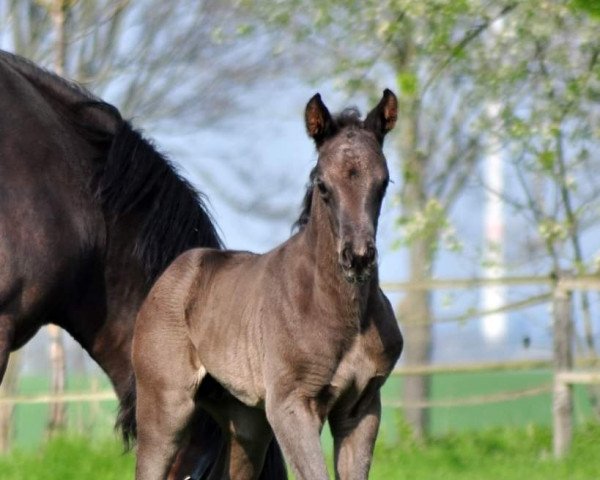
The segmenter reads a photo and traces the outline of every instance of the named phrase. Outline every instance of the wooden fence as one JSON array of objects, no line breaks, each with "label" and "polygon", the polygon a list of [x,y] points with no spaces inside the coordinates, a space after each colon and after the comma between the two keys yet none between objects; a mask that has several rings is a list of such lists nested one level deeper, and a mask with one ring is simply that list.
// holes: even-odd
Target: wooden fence
[{"label": "wooden fence", "polygon": [[[521,362],[521,365],[553,367],[553,381],[551,385],[541,386],[526,390],[453,400],[437,401],[425,401],[415,407],[472,405],[490,402],[510,400],[552,391],[553,435],[553,452],[555,457],[560,458],[569,450],[572,440],[573,418],[573,384],[600,383],[600,371],[574,369],[573,340],[573,291],[586,290],[600,291],[600,276],[573,276],[567,272],[562,273],[545,277],[533,276],[494,278],[449,279],[432,280],[420,282],[400,282],[383,284],[384,290],[402,292],[410,290],[445,290],[468,289],[499,285],[508,286],[544,285],[549,288],[548,293],[492,310],[475,312],[443,320],[452,321],[501,312],[511,311],[538,303],[552,302],[553,356],[551,360],[539,362]],[[442,371],[463,371],[490,370],[490,365],[482,364],[465,368],[430,366],[417,366],[397,370],[395,374],[412,375],[430,374]],[[496,364],[497,369],[516,368],[514,364],[504,362]],[[592,358],[583,363],[589,365],[597,365],[596,359]]]},{"label": "wooden fence", "polygon": [[[508,401],[552,392],[553,432],[553,452],[556,457],[561,457],[568,451],[572,437],[573,409],[572,385],[600,383],[600,370],[591,370],[598,362],[596,358],[583,358],[575,362],[572,349],[573,341],[573,314],[572,293],[577,290],[589,290],[600,291],[600,276],[575,276],[564,274],[559,276],[538,277],[534,276],[493,279],[480,278],[462,279],[444,279],[415,283],[396,282],[384,284],[383,289],[387,291],[402,292],[415,289],[444,290],[469,289],[497,285],[513,286],[536,285],[547,285],[549,292],[526,300],[513,303],[492,311],[480,311],[436,320],[433,324],[452,321],[460,321],[502,311],[512,311],[529,306],[553,301],[553,334],[554,340],[553,357],[542,360],[491,362],[459,364],[402,366],[394,370],[393,375],[401,376],[443,373],[509,371],[542,368],[553,369],[553,382],[526,389],[456,399],[426,400],[413,405],[407,405],[399,401],[388,401],[385,405],[402,408],[407,406],[421,408],[467,406]],[[54,404],[58,403],[115,401],[114,391],[101,391],[72,393],[52,395],[0,397],[0,406],[20,404]]]}]

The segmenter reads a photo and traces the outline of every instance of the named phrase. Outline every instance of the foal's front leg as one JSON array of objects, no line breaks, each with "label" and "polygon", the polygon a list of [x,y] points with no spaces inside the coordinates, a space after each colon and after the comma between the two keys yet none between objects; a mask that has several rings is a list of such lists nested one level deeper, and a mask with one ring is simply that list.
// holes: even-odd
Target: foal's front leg
[{"label": "foal's front leg", "polygon": [[328,476],[325,462],[320,443],[320,434],[323,424],[323,419],[318,416],[309,399],[294,392],[290,395],[272,394],[267,396],[266,409],[267,417],[287,461],[290,465],[295,475],[297,480],[327,480]]},{"label": "foal's front leg", "polygon": [[334,456],[336,479],[341,480],[366,480],[368,477],[376,438],[379,426],[381,413],[381,406],[380,393],[378,389],[361,399],[358,405],[349,410],[345,409],[338,411],[333,411],[329,417],[329,421],[334,441]]}]

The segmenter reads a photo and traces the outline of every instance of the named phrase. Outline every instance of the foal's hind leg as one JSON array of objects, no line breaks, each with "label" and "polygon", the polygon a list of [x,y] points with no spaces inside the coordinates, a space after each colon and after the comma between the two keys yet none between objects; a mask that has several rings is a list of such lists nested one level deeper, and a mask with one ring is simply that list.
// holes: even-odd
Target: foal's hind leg
[{"label": "foal's hind leg", "polygon": [[[225,449],[221,451],[217,462],[207,480],[223,480],[227,479],[242,480],[256,480],[260,478],[269,445],[273,437],[273,433],[263,410],[246,406],[238,400],[230,396],[217,404],[209,402],[205,398],[200,401],[217,419],[226,435]],[[276,480],[281,480],[283,476]]]},{"label": "foal's hind leg", "polygon": [[145,332],[141,334],[136,333],[133,356],[137,392],[136,415],[138,434],[138,441],[136,475],[137,480],[165,480],[181,441],[185,430],[195,411],[194,394],[206,372],[199,362],[195,349],[186,333],[176,329],[165,332]]}]

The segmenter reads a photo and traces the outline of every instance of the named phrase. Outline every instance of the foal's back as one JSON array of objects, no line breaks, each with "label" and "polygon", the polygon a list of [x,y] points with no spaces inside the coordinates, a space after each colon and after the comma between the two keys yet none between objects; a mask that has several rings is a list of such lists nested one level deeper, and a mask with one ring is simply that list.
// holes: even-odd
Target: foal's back
[{"label": "foal's back", "polygon": [[294,243],[294,237],[283,245],[266,254],[201,248],[189,250],[178,257],[161,276],[150,292],[138,316],[135,337],[138,343],[144,342],[145,335],[154,336],[156,331],[161,331],[167,341],[177,342],[185,338],[186,347],[192,350],[197,365],[201,365],[231,393],[246,405],[260,406],[264,399],[263,365],[265,344],[265,331],[274,332],[285,304],[289,307],[289,283],[284,280],[286,265],[290,264],[290,245]]}]

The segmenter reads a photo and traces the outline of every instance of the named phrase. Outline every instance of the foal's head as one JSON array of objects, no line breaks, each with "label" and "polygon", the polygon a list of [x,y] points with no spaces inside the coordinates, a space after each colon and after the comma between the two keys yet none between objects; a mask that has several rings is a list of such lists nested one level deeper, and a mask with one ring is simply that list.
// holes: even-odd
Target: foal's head
[{"label": "foal's head", "polygon": [[377,254],[375,238],[379,213],[389,179],[386,161],[382,151],[384,136],[394,127],[397,116],[397,99],[393,92],[386,89],[380,102],[362,121],[355,110],[349,110],[333,118],[317,93],[306,105],[305,115],[306,127],[310,136],[314,139],[318,152],[318,162],[313,175],[315,191],[314,201],[321,202],[327,212],[330,224],[337,241],[338,260],[346,279],[353,283],[360,283],[368,279],[375,266]]}]

